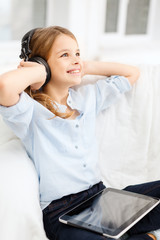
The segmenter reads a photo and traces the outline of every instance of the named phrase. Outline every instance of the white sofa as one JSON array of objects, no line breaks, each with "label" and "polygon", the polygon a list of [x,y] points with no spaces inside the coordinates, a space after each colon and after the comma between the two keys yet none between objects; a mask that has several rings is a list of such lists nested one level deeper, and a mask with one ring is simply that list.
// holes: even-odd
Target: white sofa
[{"label": "white sofa", "polygon": [[[133,90],[122,97],[120,101],[107,110],[101,113],[97,120],[97,136],[100,150],[99,155],[99,163],[104,183],[108,186],[118,188],[122,188],[130,184],[134,184],[154,180],[160,179],[160,112],[160,65],[140,65],[141,75],[138,81],[133,88]],[[0,230],[0,239],[5,240],[47,240],[43,227],[41,210],[39,205],[38,192],[38,182],[35,170],[33,165],[20,142],[10,129],[6,125],[0,116]],[[98,78],[94,76],[88,77],[84,78],[84,83],[91,81],[93,82]]]}]

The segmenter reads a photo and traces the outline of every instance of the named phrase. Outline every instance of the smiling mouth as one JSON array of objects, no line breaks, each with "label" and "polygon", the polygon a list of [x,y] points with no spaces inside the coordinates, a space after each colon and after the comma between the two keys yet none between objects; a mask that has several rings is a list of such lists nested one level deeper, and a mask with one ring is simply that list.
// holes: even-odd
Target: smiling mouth
[{"label": "smiling mouth", "polygon": [[74,69],[76,70],[71,70],[67,71],[67,73],[75,75],[79,75],[81,71],[79,70],[81,69]]}]

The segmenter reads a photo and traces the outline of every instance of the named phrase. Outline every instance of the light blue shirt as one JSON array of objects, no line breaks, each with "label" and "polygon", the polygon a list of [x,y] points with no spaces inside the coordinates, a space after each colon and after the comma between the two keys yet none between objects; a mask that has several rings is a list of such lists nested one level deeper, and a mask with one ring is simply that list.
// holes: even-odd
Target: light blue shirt
[{"label": "light blue shirt", "polygon": [[[95,133],[96,118],[99,113],[112,105],[125,92],[130,90],[131,86],[127,78],[116,76],[112,76],[112,77],[97,81],[95,84],[90,84],[82,86],[77,89],[70,88],[67,103],[72,109],[77,109],[80,114],[75,120],[67,119],[63,119],[59,117],[52,118],[55,115],[42,105],[30,97],[27,93],[23,92],[18,103],[10,107],[0,106],[0,113],[2,114],[5,121],[22,141],[30,158],[33,160],[38,175],[40,187],[40,203],[43,210],[52,200],[59,199],[64,196],[86,190],[101,180],[100,174],[98,168],[98,151]],[[64,108],[64,106],[59,107]]]}]

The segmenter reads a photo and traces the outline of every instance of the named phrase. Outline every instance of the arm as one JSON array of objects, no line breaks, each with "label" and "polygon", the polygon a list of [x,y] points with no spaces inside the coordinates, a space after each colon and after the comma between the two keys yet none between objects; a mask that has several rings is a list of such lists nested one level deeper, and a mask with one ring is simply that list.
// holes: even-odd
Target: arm
[{"label": "arm", "polygon": [[116,75],[120,75],[125,77],[128,78],[128,79],[132,86],[138,79],[140,74],[140,73],[139,69],[137,67],[124,64],[107,62],[88,61],[87,61],[83,62],[83,73],[84,75],[88,74],[95,75],[102,75],[107,76]]},{"label": "arm", "polygon": [[0,76],[0,104],[5,106],[9,106],[13,105],[17,103],[19,99],[19,94],[25,89],[29,86],[34,89],[38,89],[42,86],[45,81],[46,77],[46,73],[45,68],[43,65],[33,62],[26,62],[22,61],[18,67],[17,69],[8,72],[1,75]]}]

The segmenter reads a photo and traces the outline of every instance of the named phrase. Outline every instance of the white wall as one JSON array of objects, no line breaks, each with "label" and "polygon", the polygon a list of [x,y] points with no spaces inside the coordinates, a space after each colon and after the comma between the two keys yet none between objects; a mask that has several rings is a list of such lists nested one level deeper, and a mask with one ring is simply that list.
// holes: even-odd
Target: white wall
[{"label": "white wall", "polygon": [[102,4],[100,4],[102,0],[101,1],[93,0],[80,0],[82,1],[76,0],[70,0],[70,11],[69,16],[70,14],[69,28],[74,32],[80,43],[80,47],[82,48],[82,55],[86,58],[93,58],[97,53],[99,46],[99,39],[101,31],[101,18],[100,18],[102,11]]},{"label": "white wall", "polygon": [[108,35],[104,36],[104,20],[105,12],[106,0],[80,0],[82,1],[74,0],[70,0],[70,16],[69,27],[78,37],[82,46],[83,52],[84,57],[88,59],[97,59],[107,61],[119,61],[131,63],[144,63],[153,64],[160,63],[160,29],[159,25],[160,21],[160,0],[151,0],[150,22],[148,28],[148,36],[146,37],[142,36],[138,37],[133,36],[126,36],[125,38],[121,36]]},{"label": "white wall", "polygon": [[66,28],[68,28],[69,24],[69,20],[70,14],[69,15],[70,1],[68,0],[48,0],[48,8],[47,19],[47,26],[53,25],[57,25],[62,26]]},{"label": "white wall", "polygon": [[[131,38],[129,37],[125,39],[111,36],[104,36],[103,32],[104,26],[105,8],[106,0],[48,0],[47,14],[47,18],[46,20],[47,26],[54,25],[60,25],[69,28],[75,35],[78,39],[82,54],[83,59],[97,59],[107,61],[118,61],[130,63],[150,63],[148,64],[160,63],[160,29],[159,25],[160,21],[160,0],[151,0],[151,12],[150,10],[151,20],[148,29],[149,37],[144,39],[136,38]],[[0,72],[5,71],[6,69],[15,67],[19,63],[20,45],[20,39],[19,41],[5,42],[0,42]],[[21,18],[24,12],[18,12],[15,7],[13,7],[11,16],[15,32],[20,30],[19,26],[23,27],[24,32],[31,26],[30,15],[28,15],[28,19]],[[18,0],[12,0],[12,4],[14,3],[18,4]],[[29,0],[26,4],[31,4],[31,0]],[[19,32],[19,36],[22,36],[22,32]]]},{"label": "white wall", "polygon": [[20,39],[22,35],[23,34],[27,31],[33,27],[32,22],[32,0],[20,0],[22,1],[16,0],[12,0],[11,3],[11,17],[10,15],[11,21],[12,37],[13,39],[17,39],[17,35],[19,39]]}]

